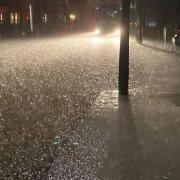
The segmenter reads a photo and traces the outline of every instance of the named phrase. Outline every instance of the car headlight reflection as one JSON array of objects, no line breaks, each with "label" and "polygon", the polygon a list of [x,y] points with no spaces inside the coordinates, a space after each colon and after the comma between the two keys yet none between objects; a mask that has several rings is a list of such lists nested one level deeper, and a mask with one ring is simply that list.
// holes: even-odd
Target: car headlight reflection
[{"label": "car headlight reflection", "polygon": [[92,37],[92,42],[94,45],[98,45],[99,44],[101,40],[100,37],[94,37],[93,39]]},{"label": "car headlight reflection", "polygon": [[101,33],[100,29],[96,29],[95,32],[96,35],[99,35]]}]

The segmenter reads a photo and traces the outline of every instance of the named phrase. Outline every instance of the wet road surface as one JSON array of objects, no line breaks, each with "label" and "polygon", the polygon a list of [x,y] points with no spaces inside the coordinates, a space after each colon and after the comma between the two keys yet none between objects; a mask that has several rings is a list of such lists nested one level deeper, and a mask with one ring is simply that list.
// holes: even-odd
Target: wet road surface
[{"label": "wet road surface", "polygon": [[[159,51],[155,51],[150,48],[137,45],[135,41],[131,38],[130,47],[130,98],[121,100],[118,107],[117,103],[110,105],[107,109],[95,107],[99,96],[102,92],[117,89],[119,43],[119,39],[110,35],[98,37],[88,33],[64,38],[52,38],[23,41],[7,41],[0,44],[2,51],[0,58],[0,114],[1,124],[0,128],[2,160],[0,172],[2,179],[12,178],[17,179],[34,179],[38,177],[42,179],[144,179],[148,180],[171,179],[175,180],[179,178],[178,169],[180,161],[178,159],[179,145],[178,141],[179,137],[179,120],[180,62],[179,57],[175,54]],[[110,104],[103,100],[105,104]],[[101,107],[101,103],[97,105]]]}]

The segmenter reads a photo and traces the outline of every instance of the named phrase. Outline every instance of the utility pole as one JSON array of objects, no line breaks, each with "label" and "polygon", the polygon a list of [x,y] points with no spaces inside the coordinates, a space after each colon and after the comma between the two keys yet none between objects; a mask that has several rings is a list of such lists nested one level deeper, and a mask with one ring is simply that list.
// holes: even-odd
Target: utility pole
[{"label": "utility pole", "polygon": [[34,31],[33,17],[33,7],[31,2],[29,3],[29,7],[30,21],[30,30],[32,34]]},{"label": "utility pole", "polygon": [[66,26],[69,26],[70,22],[70,19],[68,11],[68,6],[67,8],[68,1],[66,0],[62,0],[63,5],[64,9],[64,13],[66,20]]},{"label": "utility pole", "polygon": [[128,95],[129,79],[129,30],[130,12],[130,0],[122,0],[122,29],[121,36],[120,49],[119,66],[119,95],[123,95],[126,96]]},{"label": "utility pole", "polygon": [[143,36],[143,22],[144,20],[143,15],[144,17],[143,8],[143,0],[136,0],[136,4],[137,18],[137,23],[138,21],[137,26],[138,26],[137,29],[137,40],[139,44],[142,44]]}]

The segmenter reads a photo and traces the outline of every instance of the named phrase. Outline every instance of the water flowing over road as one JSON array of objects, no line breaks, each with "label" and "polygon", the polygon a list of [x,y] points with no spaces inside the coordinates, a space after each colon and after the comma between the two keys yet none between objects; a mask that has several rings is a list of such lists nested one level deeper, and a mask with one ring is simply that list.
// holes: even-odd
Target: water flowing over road
[{"label": "water flowing over road", "polygon": [[[107,179],[133,179],[135,171],[136,177],[153,180],[166,179],[170,178],[176,180],[178,176],[177,168],[180,164],[179,157],[180,143],[178,142],[179,132],[177,128],[179,124],[180,90],[180,59],[178,53],[169,53],[169,49],[161,51],[158,47],[152,48],[153,42],[148,45],[138,45],[132,37],[130,43],[130,99],[122,104],[120,112],[113,105],[107,106],[113,111],[109,114],[115,113],[115,119],[119,119],[119,114],[125,113],[123,120],[125,128],[129,127],[128,131],[124,132],[115,127],[119,122],[113,121],[109,125],[109,121],[93,121],[99,118],[100,113],[95,106],[100,95],[105,92],[117,90],[118,76],[119,38],[110,34],[98,37],[90,33],[72,36],[22,40],[8,40],[0,43],[1,52],[0,57],[0,150],[1,158],[0,179]],[[132,166],[125,164],[118,175],[119,165],[113,169],[108,161],[128,155],[119,146],[118,151],[123,153],[119,156],[108,146],[115,147],[119,139],[111,139],[116,136],[122,139],[129,139],[129,144],[119,140],[120,145],[129,149],[134,148],[136,160],[131,162],[134,157],[133,151],[127,151],[130,156],[126,159]],[[142,158],[140,167],[133,163],[138,162],[140,154]],[[126,169],[131,172],[129,177],[124,176]],[[142,174],[143,162],[146,158],[145,169]],[[124,123],[125,118],[130,119],[129,124]],[[109,116],[104,111],[104,120]],[[100,104],[104,102],[106,107],[106,100],[101,99]],[[135,119],[136,129],[131,119]],[[111,156],[113,151],[115,156]]]}]

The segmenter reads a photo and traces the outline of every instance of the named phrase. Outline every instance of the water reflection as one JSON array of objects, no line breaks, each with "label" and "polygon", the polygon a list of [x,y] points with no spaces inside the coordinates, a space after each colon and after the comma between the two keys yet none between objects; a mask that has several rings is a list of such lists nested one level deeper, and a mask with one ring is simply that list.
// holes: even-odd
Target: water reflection
[{"label": "water reflection", "polygon": [[116,45],[120,45],[120,38],[118,37],[114,37],[113,40],[115,44]]},{"label": "water reflection", "polygon": [[92,39],[92,43],[95,45],[99,45],[101,41],[100,37],[95,37],[93,38]]},{"label": "water reflection", "polygon": [[118,120],[114,125],[113,129],[112,130],[112,136],[109,147],[109,156],[106,163],[102,173],[104,177],[104,179],[113,179],[134,180],[138,180],[142,179],[141,166],[141,155],[140,146],[138,141],[138,137],[137,133],[136,124],[134,120],[132,111],[131,106],[131,100],[125,97],[121,97],[120,99],[119,97],[119,107],[116,113],[117,113]]}]

